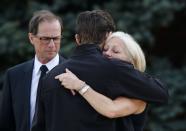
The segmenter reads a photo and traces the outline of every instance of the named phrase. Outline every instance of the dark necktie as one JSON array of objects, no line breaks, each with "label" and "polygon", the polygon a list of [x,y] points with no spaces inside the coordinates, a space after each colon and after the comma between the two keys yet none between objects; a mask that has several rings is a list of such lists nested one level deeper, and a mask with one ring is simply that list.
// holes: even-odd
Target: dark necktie
[{"label": "dark necktie", "polygon": [[41,73],[40,76],[38,84],[37,93],[36,98],[35,109],[35,113],[32,121],[32,125],[36,120],[38,108],[38,98],[40,94],[41,90],[41,85],[43,77],[45,76],[47,71],[48,71],[48,67],[47,69],[46,65],[42,65],[40,68]]},{"label": "dark necktie", "polygon": [[48,67],[47,69],[46,65],[42,65],[40,68],[41,73],[38,84],[38,89],[41,83],[42,78],[46,75],[47,70],[48,72]]},{"label": "dark necktie", "polygon": [[40,76],[38,84],[37,94],[36,99],[36,104],[37,102],[39,92],[40,94],[42,80],[44,76],[45,76],[47,71],[48,71],[48,67],[47,69],[46,65],[42,65],[40,68],[41,73]]}]

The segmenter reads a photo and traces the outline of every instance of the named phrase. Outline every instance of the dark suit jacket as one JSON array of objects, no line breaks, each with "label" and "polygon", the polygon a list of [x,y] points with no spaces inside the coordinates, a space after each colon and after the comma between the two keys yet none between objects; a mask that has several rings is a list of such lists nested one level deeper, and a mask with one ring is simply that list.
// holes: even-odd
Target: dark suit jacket
[{"label": "dark suit jacket", "polygon": [[[1,104],[0,109],[0,131],[30,131],[30,96],[32,76],[34,61],[34,59],[31,60],[26,62],[15,66],[11,68],[7,71],[3,89],[3,95]],[[61,62],[65,60],[64,58],[60,56],[60,60],[59,61]]]},{"label": "dark suit jacket", "polygon": [[[122,129],[117,128],[117,124],[116,119],[109,119],[101,115],[94,110],[83,97],[78,94],[78,93],[74,96],[72,96],[71,91],[62,87],[59,81],[54,79],[55,76],[61,73],[65,72],[65,68],[69,69],[93,88],[97,91],[111,98],[115,98],[119,96],[126,96],[135,98],[139,98],[149,102],[153,102],[160,103],[167,101],[168,94],[167,93],[167,89],[163,87],[163,85],[154,79],[147,76],[134,69],[131,64],[115,60],[109,60],[103,57],[97,45],[93,44],[87,44],[77,47],[73,55],[73,56],[64,63],[57,66],[46,76],[42,84],[41,93],[39,99],[39,106],[37,114],[38,115],[37,122],[33,126],[32,131],[116,131],[116,127],[118,131],[124,130],[127,131],[130,129],[127,126],[131,124],[130,119],[126,120],[124,124]],[[126,127],[126,130],[123,128]]]}]

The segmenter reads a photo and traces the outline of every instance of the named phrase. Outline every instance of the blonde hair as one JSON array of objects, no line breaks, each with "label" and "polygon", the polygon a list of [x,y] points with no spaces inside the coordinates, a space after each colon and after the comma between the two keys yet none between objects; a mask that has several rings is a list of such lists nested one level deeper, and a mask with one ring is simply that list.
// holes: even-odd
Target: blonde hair
[{"label": "blonde hair", "polygon": [[134,68],[142,72],[144,72],[146,68],[146,62],[144,54],[141,48],[138,43],[134,40],[132,36],[126,33],[119,31],[113,33],[106,39],[108,40],[114,37],[118,38],[122,40],[124,45],[126,49],[124,49],[124,50],[128,56],[130,61],[128,62],[131,62],[134,66]]}]

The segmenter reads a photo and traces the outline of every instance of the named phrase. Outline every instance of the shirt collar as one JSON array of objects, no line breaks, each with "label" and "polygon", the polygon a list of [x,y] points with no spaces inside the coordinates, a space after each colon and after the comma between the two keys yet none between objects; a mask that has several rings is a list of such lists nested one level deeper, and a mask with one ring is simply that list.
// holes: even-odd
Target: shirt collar
[{"label": "shirt collar", "polygon": [[[57,54],[53,59],[48,62],[49,63],[43,64],[47,66],[48,70],[49,71],[55,67],[55,66],[59,64],[59,54]],[[35,54],[34,67],[34,72],[35,74],[39,74],[40,73],[40,69],[41,65],[43,65],[38,59],[36,55]]]},{"label": "shirt collar", "polygon": [[86,43],[88,44],[85,44],[77,46],[71,56],[72,57],[81,55],[90,54],[95,54],[97,52],[101,53],[101,50],[98,44]]}]

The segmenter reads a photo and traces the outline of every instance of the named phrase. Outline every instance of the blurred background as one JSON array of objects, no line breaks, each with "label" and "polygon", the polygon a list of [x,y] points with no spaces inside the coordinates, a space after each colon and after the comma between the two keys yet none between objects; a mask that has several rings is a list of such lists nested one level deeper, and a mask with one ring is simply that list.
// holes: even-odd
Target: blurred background
[{"label": "blurred background", "polygon": [[1,0],[0,9],[0,62],[0,100],[1,98],[1,93],[3,85],[3,81],[6,70],[10,67],[34,57],[34,51],[28,39],[28,23],[34,11],[41,9],[48,9],[62,17],[64,24],[64,30],[63,34],[64,38],[61,44],[61,53],[68,57],[75,46],[74,43],[74,34],[75,20],[78,13],[85,10],[102,9],[106,10],[111,13],[117,25],[117,30],[121,30],[129,33],[138,41],[145,53],[147,61],[147,72],[159,78],[168,86],[170,95],[169,104],[161,106],[155,105],[150,105],[148,121],[144,131],[186,131],[186,80],[186,49],[184,45],[186,42],[186,0],[36,0]]}]

